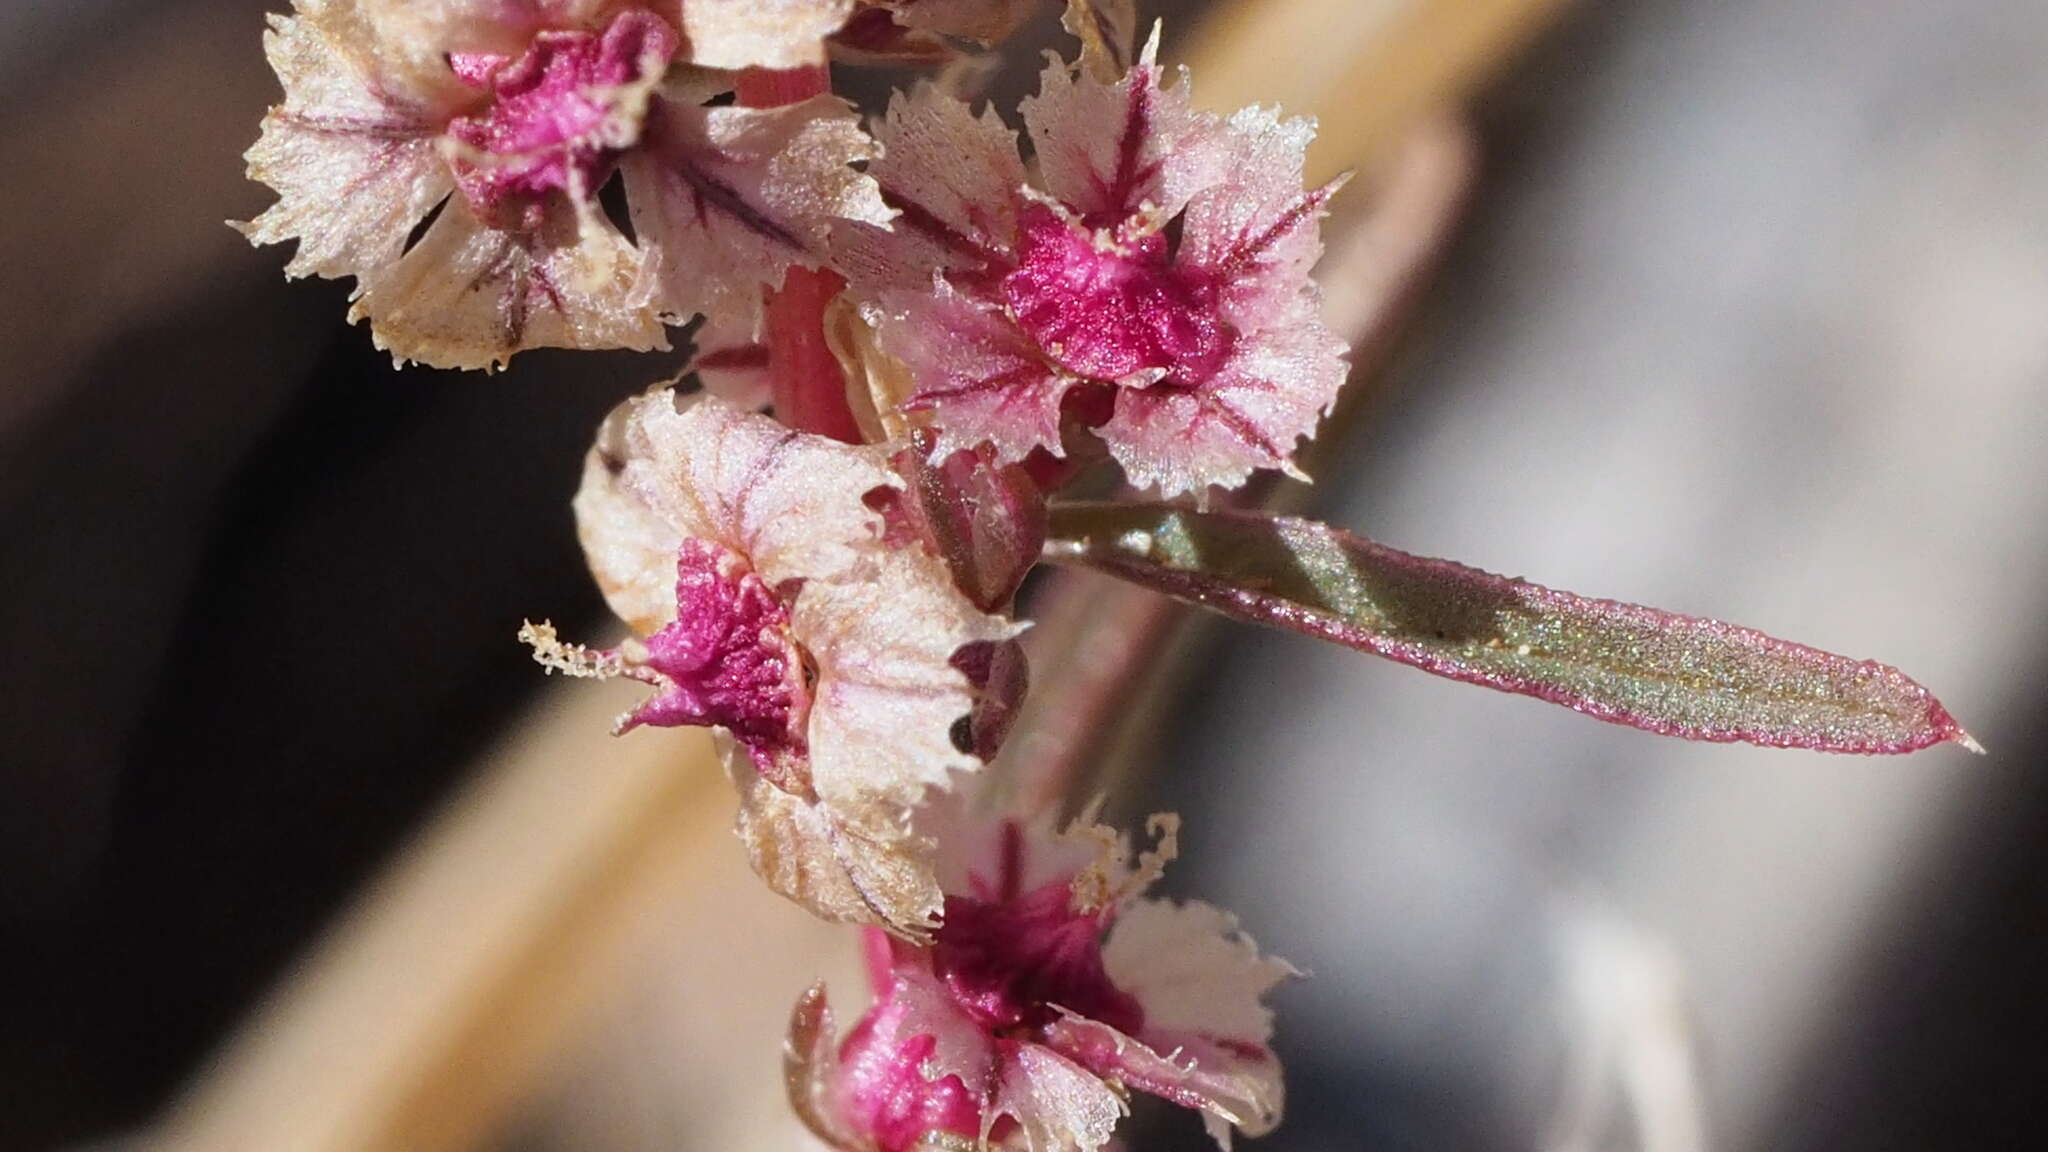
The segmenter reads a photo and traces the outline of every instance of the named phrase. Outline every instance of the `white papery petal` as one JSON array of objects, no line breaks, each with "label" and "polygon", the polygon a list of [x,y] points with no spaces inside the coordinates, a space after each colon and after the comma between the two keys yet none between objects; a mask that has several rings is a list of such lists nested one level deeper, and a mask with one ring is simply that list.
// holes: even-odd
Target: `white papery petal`
[{"label": "white papery petal", "polygon": [[928,929],[941,904],[929,839],[912,830],[915,806],[981,762],[953,746],[952,729],[974,707],[969,682],[951,659],[966,644],[1011,637],[1016,625],[978,610],[957,591],[943,565],[917,548],[892,549],[882,541],[882,518],[862,496],[898,481],[881,450],[807,435],[709,396],[678,409],[673,392],[657,391],[628,402],[608,422],[589,458],[576,506],[587,555],[610,605],[644,635],[675,617],[676,549],[685,538],[718,544],[790,603],[790,635],[815,672],[805,736],[809,760],[796,768],[810,788],[787,791],[761,778],[748,755],[728,749],[726,763],[743,800],[738,831],[757,870],[775,889],[829,918],[884,924],[911,936]]},{"label": "white papery petal", "polygon": [[1035,147],[1042,186],[1079,215],[1121,220],[1148,203],[1168,217],[1180,211],[1195,192],[1219,179],[1227,158],[1214,144],[1220,126],[1213,115],[1193,109],[1185,68],[1178,83],[1168,88],[1156,60],[1157,38],[1147,46],[1139,64],[1113,84],[1077,73],[1071,65],[1054,58],[1043,72],[1039,93],[1020,102],[1020,110]]},{"label": "white papery petal", "polygon": [[[610,456],[606,477],[586,471],[587,491],[624,494],[595,496],[587,504],[594,516],[582,529],[594,555],[632,557],[633,540],[656,538],[644,522],[651,518],[678,542],[685,537],[710,541],[738,554],[773,588],[792,580],[830,582],[854,578],[880,547],[882,515],[862,502],[866,492],[900,483],[879,451],[795,432],[770,418],[748,412],[713,396],[679,401],[673,392],[662,389],[625,402],[592,452],[593,460]],[[608,587],[639,584],[625,595],[627,605],[666,594],[673,616],[674,551],[660,565],[644,573],[605,566],[599,581]],[[579,495],[579,518],[586,506]]]},{"label": "white papery petal", "polygon": [[279,202],[239,229],[256,245],[298,240],[298,251],[287,266],[288,276],[356,277],[383,270],[399,260],[409,230],[453,189],[453,181],[435,148],[439,132],[458,107],[450,93],[413,80],[399,64],[383,56],[352,1],[301,4],[298,16],[273,15],[264,38],[268,61],[283,83],[285,99],[265,116],[258,142],[247,151],[248,175],[278,191]]},{"label": "white papery petal", "polygon": [[753,67],[782,70],[823,63],[823,39],[839,29],[854,9],[854,0],[682,0],[681,15],[683,28],[688,38],[690,62],[723,70]]},{"label": "white papery petal", "polygon": [[886,925],[905,933],[919,933],[933,926],[944,898],[932,876],[927,843],[871,837],[848,825],[834,808],[790,794],[759,777],[748,755],[729,740],[721,740],[723,761],[739,792],[740,804],[735,827],[754,871],[774,890],[827,920]]},{"label": "white papery petal", "polygon": [[392,352],[394,359],[455,368],[488,368],[503,364],[518,351],[541,347],[648,350],[667,348],[664,327],[651,309],[626,304],[638,259],[631,246],[601,215],[579,213],[564,201],[549,203],[541,226],[531,232],[502,231],[480,224],[460,196],[452,196],[420,242],[389,268],[363,272],[349,319],[370,321],[376,345]]},{"label": "white papery petal", "polygon": [[949,661],[969,643],[1007,639],[1020,631],[1017,625],[979,611],[957,591],[943,565],[920,550],[902,550],[880,556],[870,577],[858,582],[808,583],[796,600],[791,631],[815,662],[818,673],[810,715],[811,780],[820,800],[870,832],[900,839],[910,834],[910,815],[932,791],[946,788],[953,773],[978,770],[981,761],[953,745],[952,727],[971,712],[975,700],[966,676]]},{"label": "white papery petal", "polygon": [[858,292],[871,297],[891,288],[928,291],[934,270],[978,268],[994,257],[1005,260],[1015,238],[1018,192],[1027,180],[1014,133],[989,106],[977,117],[968,104],[925,82],[906,93],[897,92],[873,130],[880,153],[868,169],[886,201],[902,210],[888,229],[871,226],[844,226],[834,233],[834,262]]},{"label": "white papery petal", "polygon": [[778,286],[790,266],[817,267],[825,255],[832,224],[843,219],[882,225],[891,219],[872,178],[850,166],[873,155],[873,145],[844,101],[824,94],[799,103],[770,109],[694,106],[657,98],[649,108],[641,145],[620,160],[631,217],[645,263],[636,294],[677,319],[706,312],[749,326],[758,324],[762,288]]}]

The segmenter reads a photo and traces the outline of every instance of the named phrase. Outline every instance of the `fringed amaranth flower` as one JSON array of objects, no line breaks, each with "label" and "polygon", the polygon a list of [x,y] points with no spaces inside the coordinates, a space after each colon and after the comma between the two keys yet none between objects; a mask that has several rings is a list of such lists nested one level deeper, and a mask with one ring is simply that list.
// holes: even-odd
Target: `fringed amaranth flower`
[{"label": "fringed amaranth flower", "polygon": [[905,363],[915,384],[904,407],[926,412],[941,430],[938,452],[989,442],[1006,461],[1039,449],[1060,453],[1064,405],[1090,392],[1110,398],[1109,414],[1096,430],[1132,482],[1174,494],[1213,484],[1237,485],[1255,468],[1290,469],[1296,442],[1311,434],[1345,378],[1344,344],[1319,321],[1319,294],[1307,273],[1320,252],[1319,220],[1336,185],[1302,191],[1303,158],[1313,123],[1252,107],[1223,120],[1190,107],[1187,81],[1168,88],[1156,60],[1156,35],[1136,66],[1112,83],[1054,61],[1022,110],[1036,153],[1037,182],[1028,182],[1012,131],[990,110],[979,116],[930,85],[896,98],[875,130],[884,154],[869,167],[898,216],[891,231],[852,223],[835,234],[836,261],[865,300],[884,349]]},{"label": "fringed amaranth flower", "polygon": [[1058,838],[1010,819],[992,826],[964,823],[941,831],[944,920],[927,945],[871,938],[869,952],[876,1002],[841,1041],[834,1036],[822,988],[814,988],[797,1007],[789,1045],[789,1085],[796,1110],[821,1138],[844,1151],[901,1152],[917,1146],[970,1147],[980,1142],[1041,1152],[1092,1151],[1107,1142],[1133,1088],[1202,1112],[1212,1135],[1227,1145],[1232,1127],[1256,1136],[1277,1124],[1283,1098],[1279,1063],[1268,1045],[1272,1018],[1261,997],[1294,969],[1257,951],[1229,915],[1208,905],[1141,898],[1173,852],[1176,823],[1170,815],[1153,817],[1157,846],[1133,859],[1123,839],[1097,826]]},{"label": "fringed amaranth flower", "polygon": [[[763,284],[776,285],[790,265],[816,266],[833,217],[887,222],[872,183],[850,166],[872,147],[845,104],[825,95],[775,110],[703,105],[723,85],[717,75],[681,66],[700,42],[683,37],[676,0],[297,0],[294,15],[273,17],[265,46],[286,91],[248,155],[250,175],[277,190],[279,202],[241,229],[256,243],[299,242],[287,274],[357,278],[351,320],[368,319],[377,343],[400,359],[453,367],[489,367],[531,347],[650,349],[666,345],[662,322],[721,307],[752,323]],[[621,170],[638,248],[605,217],[596,196]],[[693,0],[692,13],[721,7]]]},{"label": "fringed amaranth flower", "polygon": [[657,391],[631,401],[610,419],[590,455],[575,506],[587,558],[608,602],[639,636],[608,652],[563,645],[545,624],[524,631],[542,664],[574,675],[633,676],[656,689],[618,725],[706,725],[722,732],[726,766],[741,794],[739,829],[756,870],[778,891],[833,919],[870,922],[912,935],[927,927],[941,906],[927,839],[911,828],[912,814],[928,795],[981,762],[957,746],[953,731],[970,717],[976,696],[956,657],[972,645],[1007,640],[1016,626],[978,611],[956,591],[943,566],[919,547],[895,548],[884,543],[882,518],[862,497],[898,483],[882,452],[796,432],[710,397],[679,409],[674,392]]}]

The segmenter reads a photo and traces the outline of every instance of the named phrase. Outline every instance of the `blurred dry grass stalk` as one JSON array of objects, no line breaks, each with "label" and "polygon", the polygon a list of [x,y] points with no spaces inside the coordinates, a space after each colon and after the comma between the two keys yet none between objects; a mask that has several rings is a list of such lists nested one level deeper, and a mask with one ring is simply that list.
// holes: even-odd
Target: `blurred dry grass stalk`
[{"label": "blurred dry grass stalk", "polygon": [[[850,985],[853,954],[844,933],[783,906],[739,875],[745,868],[727,834],[731,801],[704,736],[694,731],[646,731],[616,742],[605,733],[634,688],[559,683],[480,767],[475,780],[361,898],[170,1110],[154,1143],[195,1152],[340,1152],[365,1148],[429,1152],[473,1147],[501,1128],[509,1108],[615,986],[622,959],[653,924],[715,925],[720,936],[683,949],[691,966],[666,972],[723,1055],[705,1062],[706,1100],[738,1121],[710,1120],[727,1142],[744,1138],[751,1103],[780,1097],[773,1061],[790,992],[820,973]],[[1468,139],[1445,114],[1561,6],[1561,0],[1254,0],[1226,4],[1190,41],[1200,101],[1217,108],[1272,102],[1322,119],[1311,177],[1355,166],[1364,177],[1332,225],[1322,278],[1331,326],[1352,340],[1360,373],[1382,361],[1401,312],[1447,235],[1471,171]],[[1086,765],[1091,786],[1108,787],[1133,720],[1167,693],[1131,683],[1133,667],[1164,667],[1181,613],[1135,588],[1068,582],[1043,596],[1032,636],[1036,692],[1011,746],[1035,771],[1026,785],[1054,795],[1071,790]],[[750,996],[786,974],[790,987]],[[1265,498],[1300,499],[1291,488]]]}]

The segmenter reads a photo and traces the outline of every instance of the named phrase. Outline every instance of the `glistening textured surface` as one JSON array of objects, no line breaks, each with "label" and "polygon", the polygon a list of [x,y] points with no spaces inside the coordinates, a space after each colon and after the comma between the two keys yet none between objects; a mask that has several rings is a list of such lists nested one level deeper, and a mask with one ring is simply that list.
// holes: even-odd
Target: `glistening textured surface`
[{"label": "glistening textured surface", "polygon": [[1928,691],[1892,667],[1826,653],[1738,626],[1562,592],[1447,561],[1413,556],[1311,521],[1140,504],[1073,504],[1055,507],[1048,556],[1113,574],[1234,616],[1315,636],[1455,679],[1550,701],[1603,720],[1679,737],[1855,753],[1899,753],[1950,741],[1976,746]]}]

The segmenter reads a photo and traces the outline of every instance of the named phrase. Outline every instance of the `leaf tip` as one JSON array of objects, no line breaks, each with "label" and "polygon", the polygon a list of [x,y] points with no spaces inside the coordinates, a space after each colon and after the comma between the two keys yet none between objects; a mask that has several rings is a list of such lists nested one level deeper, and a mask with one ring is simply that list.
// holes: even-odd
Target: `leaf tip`
[{"label": "leaf tip", "polygon": [[1933,702],[1931,709],[1930,720],[1934,728],[1940,735],[1943,741],[1955,743],[1967,751],[1980,756],[1988,754],[1983,745],[1964,729],[1941,703]]}]

